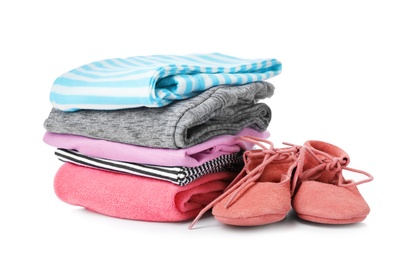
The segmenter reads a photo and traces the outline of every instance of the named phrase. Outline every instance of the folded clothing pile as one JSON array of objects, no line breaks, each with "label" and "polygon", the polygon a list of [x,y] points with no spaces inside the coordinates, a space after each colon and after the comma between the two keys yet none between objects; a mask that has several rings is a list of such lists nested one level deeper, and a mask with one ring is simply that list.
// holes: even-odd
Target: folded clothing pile
[{"label": "folded clothing pile", "polygon": [[107,59],[84,65],[63,74],[55,80],[50,93],[52,108],[44,123],[45,131],[43,142],[56,148],[55,155],[63,163],[56,174],[54,184],[55,193],[64,202],[82,207],[95,212],[114,217],[147,221],[171,222],[188,220],[196,217],[199,211],[220,195],[243,167],[243,152],[253,148],[253,144],[243,141],[239,136],[267,138],[270,134],[267,130],[271,120],[271,109],[266,103],[258,102],[274,95],[274,86],[266,80],[281,73],[281,63],[274,59],[242,59],[218,53],[183,55],[169,55],[140,56],[123,59]]}]

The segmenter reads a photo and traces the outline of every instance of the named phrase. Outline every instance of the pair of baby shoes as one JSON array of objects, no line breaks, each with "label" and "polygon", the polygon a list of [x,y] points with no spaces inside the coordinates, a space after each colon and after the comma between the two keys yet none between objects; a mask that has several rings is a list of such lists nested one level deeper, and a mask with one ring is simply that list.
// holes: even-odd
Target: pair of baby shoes
[{"label": "pair of baby shoes", "polygon": [[[306,142],[301,146],[284,143],[287,147],[275,149],[273,143],[265,139],[249,137],[240,137],[244,140],[252,142],[261,148],[245,151],[244,156],[245,165],[243,169],[225,190],[223,194],[209,204],[200,212],[189,226],[190,230],[195,224],[208,210],[212,209],[212,215],[219,221],[225,224],[237,226],[255,226],[269,224],[283,220],[292,208],[299,218],[308,221],[325,224],[349,224],[363,221],[371,211],[356,185],[374,180],[373,176],[366,172],[347,167],[350,159],[347,153],[338,147],[329,143],[313,140]],[[343,169],[364,175],[368,177],[360,181],[346,180],[343,175]]]}]

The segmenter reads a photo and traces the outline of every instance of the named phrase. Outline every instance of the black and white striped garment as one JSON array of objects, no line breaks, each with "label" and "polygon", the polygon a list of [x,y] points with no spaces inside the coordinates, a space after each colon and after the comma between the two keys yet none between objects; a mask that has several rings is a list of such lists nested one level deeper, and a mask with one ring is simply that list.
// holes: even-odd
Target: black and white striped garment
[{"label": "black and white striped garment", "polygon": [[168,181],[178,185],[183,186],[206,174],[224,171],[239,173],[244,166],[243,153],[241,152],[223,155],[196,167],[185,167],[163,166],[133,163],[106,159],[88,156],[73,150],[58,148],[55,152],[55,154],[59,160],[93,168],[102,169],[123,173],[127,173],[147,177]]}]

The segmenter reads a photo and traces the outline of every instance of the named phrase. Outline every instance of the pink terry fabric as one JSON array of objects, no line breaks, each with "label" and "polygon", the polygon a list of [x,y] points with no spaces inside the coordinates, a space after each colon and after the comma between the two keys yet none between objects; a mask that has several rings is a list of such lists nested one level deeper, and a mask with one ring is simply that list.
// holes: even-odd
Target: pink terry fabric
[{"label": "pink terry fabric", "polygon": [[225,154],[230,154],[238,152],[242,149],[249,150],[253,148],[253,144],[245,141],[239,140],[237,136],[250,136],[264,138],[269,138],[269,131],[260,132],[250,128],[245,128],[236,135],[222,135],[214,137],[204,142],[188,148],[179,149],[157,148],[152,148],[127,144],[98,139],[90,138],[76,135],[64,134],[60,134],[47,131],[42,140],[47,144],[56,148],[73,149],[83,154],[90,156],[114,160],[138,163],[165,166],[176,166],[195,167],[201,165],[206,162]]},{"label": "pink terry fabric", "polygon": [[81,166],[69,163],[64,163],[57,172],[54,181],[54,187],[57,197],[63,201],[69,204],[83,207],[91,211],[109,216],[126,219],[138,220],[156,222],[177,222],[191,219],[197,216],[200,211],[213,200],[223,193],[224,190],[236,175],[236,173],[222,172],[209,174],[202,177],[187,185],[183,186],[176,185],[165,181],[137,176],[118,173]]}]

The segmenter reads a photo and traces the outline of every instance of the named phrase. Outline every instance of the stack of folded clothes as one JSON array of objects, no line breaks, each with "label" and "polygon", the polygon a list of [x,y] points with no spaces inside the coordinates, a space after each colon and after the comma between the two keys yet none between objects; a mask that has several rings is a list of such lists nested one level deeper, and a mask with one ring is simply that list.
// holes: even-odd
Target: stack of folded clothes
[{"label": "stack of folded clothes", "polygon": [[186,55],[157,55],[103,60],[84,65],[63,74],[55,80],[50,93],[52,108],[44,123],[46,131],[43,140],[47,144],[56,148],[55,156],[64,163],[56,173],[54,187],[56,195],[66,203],[83,207],[91,211],[118,218],[160,222],[174,222],[192,219],[207,205],[221,194],[243,167],[243,151],[253,149],[253,145],[238,136],[269,138],[268,126],[271,120],[271,108],[260,100],[272,97],[275,87],[266,80],[281,73],[281,63],[275,59],[242,59],[218,53]]}]

